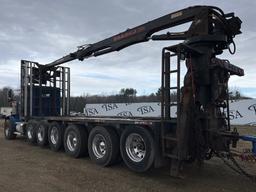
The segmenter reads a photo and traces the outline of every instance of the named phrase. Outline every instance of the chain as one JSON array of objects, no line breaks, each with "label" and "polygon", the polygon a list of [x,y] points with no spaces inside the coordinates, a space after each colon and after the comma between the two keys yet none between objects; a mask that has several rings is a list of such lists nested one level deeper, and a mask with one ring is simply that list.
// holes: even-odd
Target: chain
[{"label": "chain", "polygon": [[243,169],[237,162],[231,153],[230,152],[230,157],[229,155],[231,162],[232,160],[232,162],[237,168],[241,173],[242,174],[249,178],[250,179],[254,182],[256,182],[256,176],[251,174],[250,174]]},{"label": "chain", "polygon": [[241,175],[243,175],[250,179],[251,181],[256,182],[256,176],[251,174],[250,174],[241,167],[237,162],[233,156],[232,153],[229,152],[226,157],[228,158],[226,159],[230,159],[233,164],[232,166],[225,158],[224,158],[222,154],[218,153],[215,152],[216,156],[220,158],[227,166],[237,173]]},{"label": "chain", "polygon": [[194,104],[195,102],[195,93],[196,95],[195,91],[196,93],[195,85],[194,74],[192,62],[192,57],[190,52],[189,57],[189,66],[191,78],[192,93],[193,94]]}]

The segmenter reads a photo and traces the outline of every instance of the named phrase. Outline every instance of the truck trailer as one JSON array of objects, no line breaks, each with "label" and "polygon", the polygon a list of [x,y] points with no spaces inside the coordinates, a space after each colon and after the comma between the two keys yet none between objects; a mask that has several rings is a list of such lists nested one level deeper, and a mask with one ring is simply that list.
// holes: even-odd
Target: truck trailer
[{"label": "truck trailer", "polygon": [[[21,60],[21,77],[20,86],[21,92],[18,112],[9,116],[5,119],[4,133],[6,139],[13,139],[18,135],[25,136],[29,143],[43,147],[49,145],[51,150],[58,151],[64,147],[66,153],[75,158],[88,155],[97,164],[101,166],[110,166],[122,160],[129,169],[136,172],[144,172],[153,167],[160,167],[170,163],[170,175],[178,176],[184,163],[190,163],[195,161],[202,162],[216,156],[223,158],[232,158],[231,146],[235,147],[240,138],[246,139],[246,136],[240,136],[236,129],[231,128],[229,116],[224,114],[229,112],[229,102],[228,81],[231,75],[244,76],[244,71],[227,60],[218,58],[224,50],[228,50],[231,54],[235,53],[236,47],[234,41],[235,36],[241,34],[240,30],[242,21],[232,13],[224,13],[220,8],[212,6],[193,6],[166,15],[130,29],[96,43],[79,46],[78,50],[48,64],[41,64],[33,61]],[[73,60],[83,60],[123,49],[134,44],[150,41],[163,41],[180,40],[180,44],[164,47],[161,53],[162,60],[161,87],[161,117],[89,117],[71,116],[69,107],[70,101],[70,69],[60,65]],[[169,32],[160,35],[154,33],[190,22],[189,28],[183,32]],[[181,65],[186,65],[187,71],[184,80],[183,87],[181,81]],[[177,107],[176,117],[171,117],[172,105]],[[170,95],[172,91],[176,92],[177,98],[172,102]],[[172,77],[176,77],[176,83],[171,82]],[[255,138],[251,137],[253,144],[255,144]]]}]

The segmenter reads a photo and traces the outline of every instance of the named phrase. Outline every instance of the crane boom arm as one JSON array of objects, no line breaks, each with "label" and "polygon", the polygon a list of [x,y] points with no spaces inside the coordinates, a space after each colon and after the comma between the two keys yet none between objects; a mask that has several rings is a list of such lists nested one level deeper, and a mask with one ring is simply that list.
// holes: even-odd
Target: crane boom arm
[{"label": "crane boom arm", "polygon": [[[201,35],[206,35],[210,33],[212,29],[208,26],[210,25],[209,18],[210,16],[218,19],[219,23],[224,27],[227,25],[226,15],[225,16],[222,10],[216,7],[208,6],[196,6],[190,7],[166,15],[133,28],[98,42],[84,46],[78,47],[78,50],[48,64],[44,65],[44,67],[52,67],[77,59],[82,60],[91,56],[97,56],[105,54],[110,52],[117,51],[134,44],[147,41],[151,39],[154,40],[184,40],[189,37]],[[155,35],[151,36],[153,33],[176,26],[193,21],[188,31],[180,33],[169,33],[162,35]],[[239,33],[240,26],[238,28],[238,32],[236,28],[236,34],[229,31],[228,32],[229,28],[227,28],[227,33],[230,33],[230,37]],[[227,16],[234,18],[233,12]],[[236,23],[241,24],[238,17]]]}]

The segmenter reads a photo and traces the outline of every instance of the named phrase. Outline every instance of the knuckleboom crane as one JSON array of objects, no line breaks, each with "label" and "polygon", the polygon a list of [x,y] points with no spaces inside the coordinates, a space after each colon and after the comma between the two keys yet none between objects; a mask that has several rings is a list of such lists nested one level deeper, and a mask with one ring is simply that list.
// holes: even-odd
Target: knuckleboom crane
[{"label": "knuckleboom crane", "polygon": [[[59,65],[76,59],[83,60],[86,58],[93,56],[97,56],[109,53],[114,51],[118,51],[131,45],[152,40],[191,40],[195,37],[203,38],[209,35],[212,37],[211,41],[217,41],[220,45],[222,41],[222,46],[220,46],[218,52],[228,47],[228,45],[233,42],[234,35],[240,34],[241,20],[232,13],[226,14],[219,8],[211,6],[194,6],[166,15],[133,28],[98,42],[84,45],[78,47],[78,51],[69,54],[57,60],[45,65],[45,67],[50,67]],[[161,35],[151,35],[159,31],[177,26],[189,22],[193,22],[187,31],[178,33],[169,33]]]},{"label": "knuckleboom crane", "polygon": [[[228,80],[231,75],[244,76],[244,70],[232,64],[227,60],[217,58],[217,55],[222,54],[223,50],[228,49],[234,55],[235,49],[235,44],[233,40],[235,36],[241,33],[241,20],[232,13],[225,14],[222,10],[217,7],[209,6],[193,6],[166,15],[103,40],[95,43],[79,46],[77,51],[71,53],[57,60],[47,64],[43,64],[33,63],[33,65],[29,70],[26,66],[27,61],[23,60],[22,65],[21,90],[22,94],[21,105],[22,110],[21,115],[24,121],[28,121],[27,127],[33,127],[29,120],[31,118],[37,116],[41,117],[47,113],[58,114],[59,105],[49,112],[41,107],[35,108],[32,105],[37,102],[32,99],[32,86],[35,82],[39,88],[36,92],[42,93],[42,85],[46,86],[46,81],[52,81],[56,86],[56,78],[61,72],[56,73],[59,66],[60,65],[76,59],[81,60],[106,54],[114,51],[118,51],[134,44],[145,42],[150,40],[157,41],[184,40],[183,42],[176,45],[163,48],[162,53],[162,74],[161,97],[161,113],[160,128],[154,131],[156,133],[154,142],[158,147],[152,147],[161,151],[156,150],[153,157],[148,157],[150,160],[139,166],[135,165],[138,161],[131,165],[131,161],[125,161],[130,169],[141,172],[148,170],[156,158],[156,154],[165,158],[170,158],[172,163],[171,170],[171,175],[177,175],[183,162],[198,160],[200,162],[222,152],[229,153],[231,143],[234,147],[240,135],[235,130],[231,130],[230,126],[229,117],[223,113],[229,113],[228,96]],[[174,33],[168,32],[165,34],[155,35],[154,33],[180,25],[191,22],[187,31]],[[184,78],[184,84],[182,88],[180,86],[180,65],[182,60],[186,62],[187,72]],[[177,73],[177,86],[170,86],[170,77],[172,73]],[[66,72],[64,71],[62,89],[63,93],[62,100],[66,100],[65,88],[65,84],[68,80],[65,77]],[[171,107],[177,105],[177,119],[170,116]],[[170,100],[170,91],[176,91],[177,95],[176,103]],[[177,62],[174,70],[171,62],[171,57],[177,57]],[[144,121],[135,120],[135,124],[144,124]],[[43,99],[39,99],[38,105],[43,106]],[[62,112],[67,107],[67,103],[62,106]],[[53,101],[59,101],[60,97],[54,97]],[[94,120],[97,122],[110,121],[102,119],[100,120]],[[56,90],[49,90],[50,94],[56,93]],[[233,52],[230,47],[233,43],[234,49]],[[94,121],[90,118],[83,121]],[[58,121],[64,121],[57,117]],[[70,118],[64,120],[70,122]],[[67,116],[68,113],[61,113]],[[29,76],[29,72],[34,74]],[[54,77],[54,81],[49,80]],[[50,118],[51,122],[55,118]],[[135,155],[131,153],[129,157]],[[29,102],[26,98],[30,98]]]}]

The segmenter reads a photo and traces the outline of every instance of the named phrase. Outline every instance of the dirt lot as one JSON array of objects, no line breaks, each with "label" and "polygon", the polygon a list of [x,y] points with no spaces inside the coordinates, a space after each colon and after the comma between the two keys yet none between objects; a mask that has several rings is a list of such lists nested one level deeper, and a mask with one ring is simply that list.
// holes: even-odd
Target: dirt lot
[{"label": "dirt lot", "polygon": [[[184,175],[185,179],[175,179],[168,176],[168,168],[160,169],[155,169],[148,173],[144,174],[137,174],[130,171],[122,164],[106,168],[102,168],[92,163],[89,158],[75,159],[66,156],[64,152],[55,153],[46,148],[44,149],[34,146],[28,145],[23,138],[19,138],[13,141],[8,141],[3,138],[3,130],[0,128],[0,192],[51,192],[66,191],[70,192],[87,191],[168,191],[176,192],[183,191],[201,192],[219,191],[230,191],[234,192],[239,191],[255,191],[256,185],[246,178],[235,173],[228,168],[218,159],[214,159],[205,163],[203,167],[199,168],[195,165],[187,166]],[[242,163],[248,167],[249,171],[256,173],[256,163]]]}]

